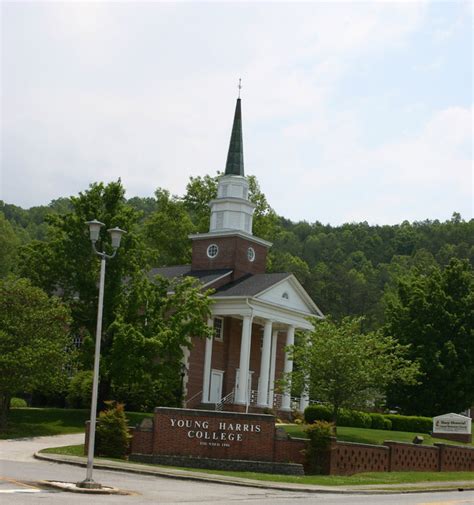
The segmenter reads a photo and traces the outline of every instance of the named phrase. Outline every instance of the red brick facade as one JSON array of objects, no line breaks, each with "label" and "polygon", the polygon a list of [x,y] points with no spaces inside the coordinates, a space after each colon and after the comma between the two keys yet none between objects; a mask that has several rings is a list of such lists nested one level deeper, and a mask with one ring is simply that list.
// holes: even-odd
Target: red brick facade
[{"label": "red brick facade", "polygon": [[[265,271],[268,248],[260,243],[236,235],[234,236],[224,236],[212,238],[193,239],[192,248],[192,270],[201,270],[233,269],[232,280],[236,280],[246,274],[255,274],[264,273]],[[220,250],[215,258],[209,258],[207,254],[207,247],[212,244],[216,244]],[[255,257],[254,261],[249,261],[247,252],[249,247],[253,248],[255,252]]]},{"label": "red brick facade", "polygon": [[[235,388],[236,371],[239,367],[242,326],[242,320],[230,317],[225,317],[223,323],[223,341],[214,339],[212,351],[211,369],[224,371],[222,398],[227,395]],[[193,348],[190,354],[188,365],[188,376],[186,400],[187,408],[194,408],[200,405],[203,382],[203,367],[205,351],[205,339],[196,337],[192,339]],[[252,390],[257,390],[260,371],[261,349],[263,333],[263,326],[256,324],[252,324],[252,332],[250,362],[249,369],[252,373]],[[276,381],[282,377],[284,362],[284,348],[286,344],[286,332],[281,331],[278,336],[276,353],[275,376]]]}]

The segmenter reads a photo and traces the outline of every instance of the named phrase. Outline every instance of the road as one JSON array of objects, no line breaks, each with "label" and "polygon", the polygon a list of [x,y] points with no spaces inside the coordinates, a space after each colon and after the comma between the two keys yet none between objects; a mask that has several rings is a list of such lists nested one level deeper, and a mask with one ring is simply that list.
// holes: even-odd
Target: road
[{"label": "road", "polygon": [[0,504],[5,505],[64,504],[67,499],[66,505],[87,504],[127,504],[140,505],[145,504],[170,505],[174,504],[189,505],[215,504],[220,505],[250,504],[261,505],[448,505],[474,505],[474,492],[445,492],[397,495],[372,495],[307,493],[282,491],[193,481],[98,470],[94,470],[94,479],[103,484],[128,490],[134,493],[128,496],[106,495],[86,495],[41,489],[35,482],[42,480],[56,480],[74,482],[82,480],[85,476],[85,468],[34,460],[31,456],[33,452],[43,447],[79,443],[72,436],[15,441],[0,441]]}]

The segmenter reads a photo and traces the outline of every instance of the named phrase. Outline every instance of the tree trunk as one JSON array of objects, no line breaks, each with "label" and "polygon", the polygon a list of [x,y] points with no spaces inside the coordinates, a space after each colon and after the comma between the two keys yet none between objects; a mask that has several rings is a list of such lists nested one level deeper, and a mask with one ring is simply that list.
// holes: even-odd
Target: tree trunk
[{"label": "tree trunk", "polygon": [[0,393],[0,430],[4,431],[7,426],[8,412],[9,414],[11,395],[2,393],[1,395]]}]

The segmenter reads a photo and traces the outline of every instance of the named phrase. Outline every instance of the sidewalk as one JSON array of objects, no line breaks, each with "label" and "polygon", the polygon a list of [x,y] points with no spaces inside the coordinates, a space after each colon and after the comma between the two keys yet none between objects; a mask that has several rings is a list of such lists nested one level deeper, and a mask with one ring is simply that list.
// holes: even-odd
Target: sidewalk
[{"label": "sidewalk", "polygon": [[[298,491],[308,493],[359,494],[402,493],[414,493],[440,491],[474,491],[474,481],[438,482],[427,482],[407,484],[386,484],[351,486],[327,486],[263,481],[184,470],[171,468],[151,466],[112,460],[96,459],[94,463],[94,468],[105,470],[118,471],[180,479],[204,481],[250,487],[264,488],[276,490],[291,491]],[[86,457],[80,457],[39,453],[35,453],[34,457],[41,460],[79,466],[86,466]]]}]

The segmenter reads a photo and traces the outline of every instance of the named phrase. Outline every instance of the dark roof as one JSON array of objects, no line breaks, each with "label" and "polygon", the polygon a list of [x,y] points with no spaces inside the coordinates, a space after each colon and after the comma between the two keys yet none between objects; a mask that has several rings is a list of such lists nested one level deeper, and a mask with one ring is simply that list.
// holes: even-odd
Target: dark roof
[{"label": "dark roof", "polygon": [[254,296],[276,284],[286,278],[290,277],[291,273],[266,273],[264,274],[259,274],[253,275],[249,274],[231,283],[225,285],[217,289],[213,296],[217,297],[226,296],[232,297],[235,296]]},{"label": "dark roof", "polygon": [[242,128],[241,103],[240,97],[237,100],[231,136],[227,159],[225,173],[225,175],[235,175],[244,176],[244,166],[243,149]]},{"label": "dark roof", "polygon": [[157,275],[170,279],[188,276],[196,278],[204,285],[211,283],[226,274],[230,274],[233,270],[229,269],[207,270],[192,271],[191,265],[180,265],[178,266],[155,268],[149,271],[149,276],[153,277]]}]

